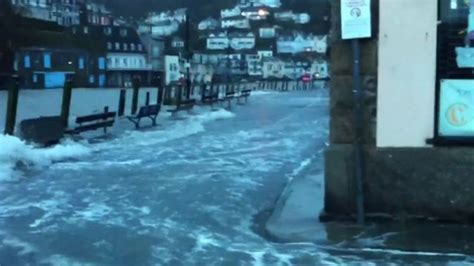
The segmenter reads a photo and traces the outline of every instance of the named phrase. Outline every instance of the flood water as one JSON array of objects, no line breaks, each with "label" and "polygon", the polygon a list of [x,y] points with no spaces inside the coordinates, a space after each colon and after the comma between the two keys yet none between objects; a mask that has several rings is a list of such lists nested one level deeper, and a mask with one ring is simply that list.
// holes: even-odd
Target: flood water
[{"label": "flood water", "polygon": [[[328,141],[329,107],[328,92],[320,90],[296,92],[259,92],[254,94],[247,105],[211,111],[209,107],[197,107],[193,114],[181,114],[177,120],[164,113],[159,117],[159,127],[135,131],[132,124],[121,119],[108,137],[99,139],[69,140],[54,148],[43,150],[35,149],[12,138],[1,137],[0,142],[0,183],[0,265],[398,265],[472,265],[474,250],[474,230],[468,226],[431,224],[371,223],[364,230],[343,222],[322,224],[315,241],[284,242],[267,238],[263,228],[267,217],[289,180],[308,174],[319,176],[321,191],[315,196],[315,204],[323,205],[324,171],[323,153]],[[93,94],[84,92],[75,98],[75,113],[88,112],[79,103],[99,101]],[[38,92],[22,92],[25,99]]]}]

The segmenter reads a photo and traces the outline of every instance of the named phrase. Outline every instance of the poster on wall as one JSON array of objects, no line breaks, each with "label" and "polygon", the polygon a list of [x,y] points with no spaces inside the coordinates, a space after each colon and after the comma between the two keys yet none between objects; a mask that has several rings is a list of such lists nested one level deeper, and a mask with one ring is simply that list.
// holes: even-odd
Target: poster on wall
[{"label": "poster on wall", "polygon": [[352,39],[367,38],[371,37],[371,10],[370,8],[371,4],[371,0],[341,0],[341,25],[342,39]]},{"label": "poster on wall", "polygon": [[474,68],[474,45],[470,45],[474,42],[474,0],[464,0],[466,7],[469,11],[467,21],[467,28],[465,31],[465,41],[463,46],[456,47],[456,51],[457,59],[456,57],[457,64],[459,68]]},{"label": "poster on wall", "polygon": [[440,92],[439,135],[445,137],[474,137],[474,80],[441,80]]}]

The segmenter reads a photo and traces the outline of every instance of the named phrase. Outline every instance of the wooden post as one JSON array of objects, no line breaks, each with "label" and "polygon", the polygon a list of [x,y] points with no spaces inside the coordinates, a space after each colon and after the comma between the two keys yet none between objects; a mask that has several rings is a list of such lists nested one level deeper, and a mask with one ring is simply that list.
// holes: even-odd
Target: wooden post
[{"label": "wooden post", "polygon": [[150,92],[146,92],[146,94],[145,105],[148,106],[150,105]]},{"label": "wooden post", "polygon": [[157,99],[157,104],[160,105],[163,103],[163,98],[164,86],[160,86],[159,88],[158,86]]},{"label": "wooden post", "polygon": [[[110,107],[106,106],[104,108],[104,114],[108,113],[109,112],[109,108]],[[107,134],[107,128],[105,125],[103,129],[104,134]]]},{"label": "wooden post", "polygon": [[64,85],[62,102],[61,111],[61,122],[64,128],[68,128],[68,123],[70,112],[70,107],[71,103],[72,93],[73,84],[71,79],[69,78],[65,83]]},{"label": "wooden post", "polygon": [[131,111],[132,115],[135,115],[137,111],[138,107],[138,100],[140,85],[140,81],[139,79],[135,77],[133,80],[133,88],[132,105],[132,109]]},{"label": "wooden post", "polygon": [[126,91],[125,89],[121,89],[120,91],[119,104],[118,111],[118,115],[119,117],[123,117],[125,112],[126,96]]},{"label": "wooden post", "polygon": [[12,76],[12,78],[10,88],[8,92],[8,97],[7,110],[6,117],[5,132],[3,132],[7,135],[13,135],[16,122],[17,108],[18,104],[19,92],[19,77],[17,76]]}]

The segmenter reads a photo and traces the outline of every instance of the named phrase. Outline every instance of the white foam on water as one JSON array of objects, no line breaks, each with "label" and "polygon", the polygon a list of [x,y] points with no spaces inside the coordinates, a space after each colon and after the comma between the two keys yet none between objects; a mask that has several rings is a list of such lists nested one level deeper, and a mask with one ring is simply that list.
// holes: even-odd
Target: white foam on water
[{"label": "white foam on water", "polygon": [[44,264],[55,266],[95,266],[96,264],[91,263],[81,262],[65,256],[57,254],[55,254],[46,259],[42,259],[41,263]]},{"label": "white foam on water", "polygon": [[104,203],[92,203],[94,204],[89,204],[89,206],[85,209],[80,211],[76,211],[73,218],[78,219],[84,221],[98,221],[102,220],[108,215],[112,213],[113,209]]},{"label": "white foam on water", "polygon": [[198,251],[205,251],[206,247],[212,246],[217,247],[221,246],[220,245],[218,240],[214,238],[214,237],[212,234],[208,233],[198,233],[195,237],[196,241],[196,245],[195,250]]},{"label": "white foam on water", "polygon": [[22,177],[22,173],[17,169],[17,165],[20,161],[23,166],[32,167],[43,167],[51,165],[55,161],[82,157],[90,154],[92,149],[82,144],[70,141],[66,141],[60,144],[50,148],[36,148],[35,146],[27,144],[23,141],[16,137],[4,135],[0,135],[0,181],[7,181],[16,180]]},{"label": "white foam on water", "polygon": [[8,247],[19,249],[21,250],[17,253],[22,256],[30,254],[36,251],[37,250],[33,245],[13,236],[8,236],[3,239],[2,244]]},{"label": "white foam on water", "polygon": [[95,150],[111,149],[118,148],[123,148],[124,143],[135,147],[138,146],[148,146],[183,138],[206,131],[204,125],[207,123],[224,119],[229,119],[235,117],[235,114],[224,109],[220,109],[213,112],[206,112],[195,115],[191,115],[184,120],[174,122],[165,128],[151,131],[128,131],[121,137],[113,141],[96,145]]},{"label": "white foam on water", "polygon": [[265,95],[274,94],[277,92],[271,91],[266,91],[256,90],[258,91],[253,91],[251,92],[251,96],[258,96]]},{"label": "white foam on water", "polygon": [[74,170],[80,170],[85,168],[90,169],[105,168],[125,166],[132,166],[139,165],[143,162],[142,161],[141,159],[133,159],[135,160],[115,161],[104,161],[82,162],[65,162],[53,164],[51,168],[56,169],[60,169],[65,170],[63,169]]}]

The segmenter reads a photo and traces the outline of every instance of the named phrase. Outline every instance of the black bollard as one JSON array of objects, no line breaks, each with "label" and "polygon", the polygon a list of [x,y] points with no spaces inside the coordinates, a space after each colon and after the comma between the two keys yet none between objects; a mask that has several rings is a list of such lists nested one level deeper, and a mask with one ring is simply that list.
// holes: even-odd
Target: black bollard
[{"label": "black bollard", "polygon": [[17,110],[19,94],[19,77],[17,76],[13,76],[9,91],[8,92],[7,112],[6,117],[5,132],[3,132],[7,135],[13,135],[15,127],[16,121]]},{"label": "black bollard", "polygon": [[134,78],[133,81],[133,88],[132,105],[132,109],[131,111],[132,115],[136,114],[138,107],[138,100],[140,85],[140,81],[138,78]]},{"label": "black bollard", "polygon": [[[106,106],[104,108],[104,114],[107,114],[109,112],[109,108],[110,107]],[[104,126],[103,130],[104,134],[107,134],[107,126]]]},{"label": "black bollard", "polygon": [[118,115],[119,117],[123,117],[125,112],[126,96],[126,91],[125,89],[121,89],[120,91],[119,104],[118,111]]},{"label": "black bollard", "polygon": [[164,90],[164,86],[160,86],[158,89],[157,96],[157,104],[160,105],[163,103],[163,96]]},{"label": "black bollard", "polygon": [[72,93],[73,84],[72,79],[68,79],[65,83],[64,85],[62,102],[61,111],[61,122],[63,127],[65,128],[69,127],[68,126],[70,111],[70,107],[71,103]]},{"label": "black bollard", "polygon": [[146,94],[145,105],[148,106],[150,105],[150,92],[146,92]]}]

